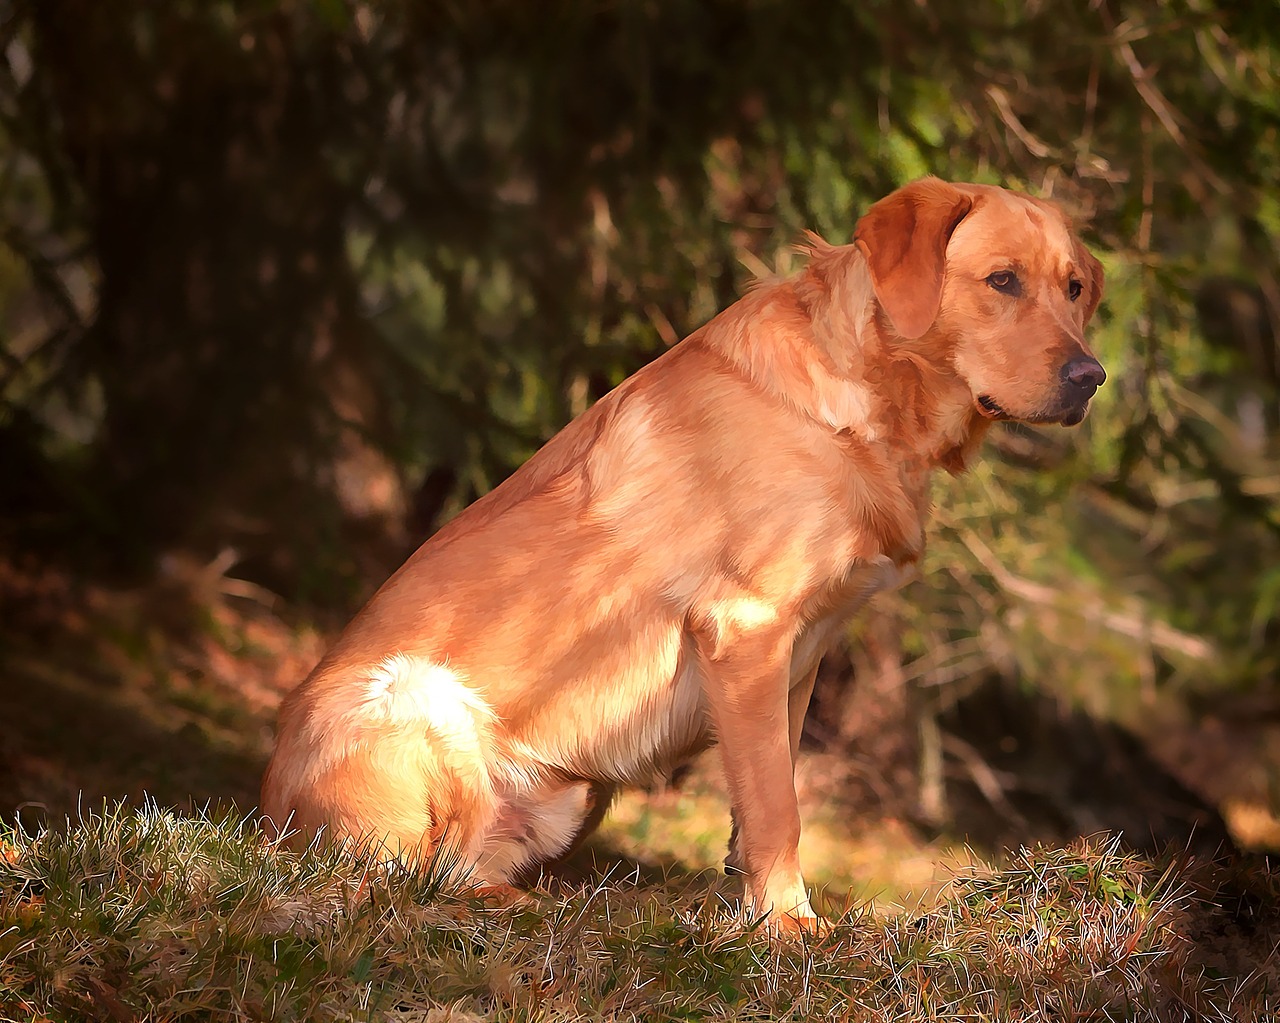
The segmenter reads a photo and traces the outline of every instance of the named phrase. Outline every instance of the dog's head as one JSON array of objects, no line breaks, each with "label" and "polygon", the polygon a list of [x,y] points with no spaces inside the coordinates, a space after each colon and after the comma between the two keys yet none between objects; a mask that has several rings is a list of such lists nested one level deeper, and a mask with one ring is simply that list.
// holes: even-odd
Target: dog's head
[{"label": "dog's head", "polygon": [[1076,237],[1058,207],[1016,192],[985,185],[954,185],[928,177],[901,188],[872,206],[858,222],[854,241],[865,258],[876,297],[894,332],[902,338],[936,343],[971,390],[974,406],[986,418],[1075,425],[1085,417],[1089,401],[1107,375],[1084,341],[1084,330],[1099,303],[1103,288],[1103,268]]}]

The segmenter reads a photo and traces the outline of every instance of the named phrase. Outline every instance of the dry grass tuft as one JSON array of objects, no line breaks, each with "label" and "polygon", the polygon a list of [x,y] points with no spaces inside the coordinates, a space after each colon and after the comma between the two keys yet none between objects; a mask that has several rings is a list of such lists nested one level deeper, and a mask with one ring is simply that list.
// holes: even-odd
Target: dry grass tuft
[{"label": "dry grass tuft", "polygon": [[607,879],[558,895],[542,892],[515,906],[495,907],[469,896],[441,869],[411,875],[333,851],[287,852],[265,843],[250,824],[232,815],[181,816],[150,806],[140,811],[107,807],[64,832],[0,833],[0,1019],[189,1019],[462,1021],[493,1020],[827,1019],[876,1021],[1037,1020],[1261,1020],[1275,1006],[1273,961],[1241,977],[1211,966],[1204,938],[1240,908],[1275,914],[1279,892],[1268,870],[1236,878],[1187,863],[1158,868],[1105,842],[1018,853],[1003,872],[972,872],[953,880],[932,912],[886,919],[859,909],[821,938],[773,943],[739,916],[726,886],[647,886]]}]

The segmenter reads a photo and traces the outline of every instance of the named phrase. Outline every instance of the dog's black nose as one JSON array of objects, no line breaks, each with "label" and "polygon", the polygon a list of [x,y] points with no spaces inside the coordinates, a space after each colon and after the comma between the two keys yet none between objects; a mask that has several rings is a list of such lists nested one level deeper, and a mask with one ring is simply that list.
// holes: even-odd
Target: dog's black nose
[{"label": "dog's black nose", "polygon": [[1063,370],[1063,375],[1066,381],[1075,386],[1082,389],[1096,390],[1106,379],[1106,372],[1096,359],[1086,357],[1073,360],[1066,365]]}]

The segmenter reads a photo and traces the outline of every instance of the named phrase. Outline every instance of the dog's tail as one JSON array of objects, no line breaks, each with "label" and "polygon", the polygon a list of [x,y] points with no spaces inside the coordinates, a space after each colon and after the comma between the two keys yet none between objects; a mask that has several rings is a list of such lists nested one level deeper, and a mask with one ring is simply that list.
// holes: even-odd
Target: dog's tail
[{"label": "dog's tail", "polygon": [[381,661],[373,670],[358,709],[366,728],[373,727],[374,731],[424,733],[428,743],[436,747],[436,765],[443,774],[455,776],[458,787],[475,803],[485,805],[493,802],[493,781],[491,777],[494,713],[480,692],[462,674],[445,663],[397,652]]},{"label": "dog's tail", "polygon": [[282,816],[292,813],[304,836],[324,826],[334,838],[362,840],[371,837],[403,860],[417,862],[433,854],[442,841],[456,847],[463,862],[473,860],[497,802],[491,772],[495,715],[482,695],[459,672],[442,662],[397,652],[361,672],[343,669],[339,684],[326,687],[324,698],[313,702],[305,715],[281,717],[281,734],[263,788],[263,813]]}]

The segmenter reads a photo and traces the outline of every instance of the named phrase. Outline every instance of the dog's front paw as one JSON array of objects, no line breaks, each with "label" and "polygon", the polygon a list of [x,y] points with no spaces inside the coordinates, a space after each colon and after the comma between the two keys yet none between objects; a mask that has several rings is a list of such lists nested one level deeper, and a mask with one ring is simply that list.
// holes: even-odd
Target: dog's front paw
[{"label": "dog's front paw", "polygon": [[821,937],[830,933],[832,925],[828,920],[813,913],[812,909],[806,906],[808,913],[790,912],[770,915],[768,923],[770,935],[784,940],[802,937]]},{"label": "dog's front paw", "polygon": [[495,883],[476,882],[465,887],[460,894],[466,899],[485,903],[490,906],[501,908],[534,905],[536,901],[528,891],[505,883]]},{"label": "dog's front paw", "polygon": [[800,899],[786,899],[780,905],[790,905],[790,909],[778,909],[779,903],[774,903],[772,908],[764,909],[761,900],[750,900],[743,905],[748,918],[757,923],[761,931],[775,938],[793,938],[800,935],[816,936],[828,933],[831,925],[814,911],[807,897]]}]

